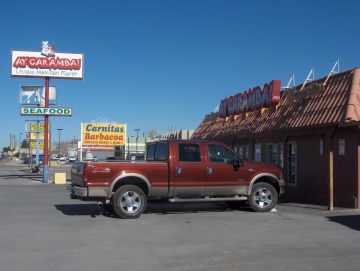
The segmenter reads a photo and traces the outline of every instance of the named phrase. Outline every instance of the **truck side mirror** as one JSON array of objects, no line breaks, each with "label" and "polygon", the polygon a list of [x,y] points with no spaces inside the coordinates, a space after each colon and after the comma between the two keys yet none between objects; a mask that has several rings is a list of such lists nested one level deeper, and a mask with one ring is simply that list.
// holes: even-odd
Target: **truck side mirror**
[{"label": "truck side mirror", "polygon": [[240,158],[234,161],[233,162],[233,166],[236,170],[237,169],[244,164],[241,163],[241,158]]},{"label": "truck side mirror", "polygon": [[244,166],[244,160],[242,156],[240,156],[239,161],[239,166]]},{"label": "truck side mirror", "polygon": [[242,157],[239,157],[239,159],[234,161],[233,164],[234,168],[238,168],[244,165],[244,162]]}]

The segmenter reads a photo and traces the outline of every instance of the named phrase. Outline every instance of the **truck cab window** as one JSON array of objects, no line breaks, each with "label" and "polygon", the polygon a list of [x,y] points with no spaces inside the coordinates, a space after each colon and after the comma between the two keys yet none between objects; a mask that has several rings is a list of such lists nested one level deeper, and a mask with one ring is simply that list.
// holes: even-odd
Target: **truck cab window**
[{"label": "truck cab window", "polygon": [[157,144],[152,144],[148,145],[147,152],[147,160],[150,161],[166,161],[167,159],[167,144],[165,143],[155,143]]},{"label": "truck cab window", "polygon": [[179,157],[179,162],[201,162],[200,146],[197,144],[180,144],[178,145],[179,151],[178,149]]},{"label": "truck cab window", "polygon": [[229,149],[224,146],[220,145],[213,144],[209,144],[208,146],[208,150],[209,160],[211,162],[223,163],[227,163],[232,165],[235,161],[238,161],[238,157]]},{"label": "truck cab window", "polygon": [[167,160],[167,145],[166,143],[162,143],[160,144],[156,144],[157,146],[156,145],[155,156],[155,160],[159,160],[164,161],[162,160]]}]

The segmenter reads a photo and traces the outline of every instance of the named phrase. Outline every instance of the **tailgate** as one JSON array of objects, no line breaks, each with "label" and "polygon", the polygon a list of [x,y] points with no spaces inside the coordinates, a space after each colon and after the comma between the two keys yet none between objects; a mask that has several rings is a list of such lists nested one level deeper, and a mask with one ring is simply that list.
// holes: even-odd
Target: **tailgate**
[{"label": "tailgate", "polygon": [[86,165],[86,163],[84,162],[76,162],[72,164],[71,171],[71,183],[78,186],[84,186],[84,173]]}]

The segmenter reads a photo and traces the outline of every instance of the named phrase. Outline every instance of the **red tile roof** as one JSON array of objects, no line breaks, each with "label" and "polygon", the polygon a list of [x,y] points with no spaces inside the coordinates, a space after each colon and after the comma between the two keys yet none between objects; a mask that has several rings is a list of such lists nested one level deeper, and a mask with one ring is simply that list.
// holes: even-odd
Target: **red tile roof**
[{"label": "red tile roof", "polygon": [[276,106],[273,106],[259,110],[225,118],[218,118],[218,113],[212,113],[206,116],[203,121],[195,131],[192,137],[194,139],[209,139],[239,135],[243,135],[276,131],[298,128],[319,126],[349,122],[356,122],[360,121],[360,68],[355,68],[350,70],[334,74],[329,77],[325,77],[311,82],[312,86],[316,85],[320,87],[325,83],[323,91],[310,93],[310,97],[299,98],[299,96],[294,97],[294,93],[306,96],[304,92],[309,83],[302,90],[302,85],[282,91],[280,103]]}]

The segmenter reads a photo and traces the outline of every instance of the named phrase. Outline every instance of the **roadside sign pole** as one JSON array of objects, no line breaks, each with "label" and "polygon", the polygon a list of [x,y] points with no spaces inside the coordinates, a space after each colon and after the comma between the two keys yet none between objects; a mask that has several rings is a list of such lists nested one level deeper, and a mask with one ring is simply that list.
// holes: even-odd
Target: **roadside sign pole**
[{"label": "roadside sign pole", "polygon": [[40,135],[39,126],[40,120],[39,122],[39,117],[37,117],[36,128],[36,132],[35,130],[36,134],[36,161],[35,165],[38,166],[39,166],[39,145]]},{"label": "roadside sign pole", "polygon": [[[48,183],[48,139],[49,141],[48,134],[48,115],[45,115],[44,118],[45,129],[44,134],[45,132],[44,139],[44,150],[43,169],[43,181],[44,183]],[[46,77],[45,80],[45,106],[46,108],[49,107],[49,81],[50,81],[49,77]]]},{"label": "roadside sign pole", "polygon": [[[50,98],[50,85],[49,87],[50,78],[67,79],[83,79],[83,54],[63,53],[55,52],[55,48],[53,44],[48,44],[48,40],[41,43],[41,51],[23,51],[11,50],[11,71],[10,73],[12,77],[22,77],[45,78],[45,90],[43,91],[45,103],[43,103],[43,97],[39,97],[39,86],[23,86],[20,88],[21,94],[20,104],[24,105],[36,102],[37,107],[20,107],[20,115],[40,116],[44,115],[44,128],[45,132],[44,137],[43,181],[44,183],[48,183],[49,151],[50,148],[49,143],[49,116],[72,116],[72,108],[49,108],[49,101],[54,100],[54,93],[56,97],[56,89],[51,88],[52,95]],[[37,140],[37,148],[39,147]],[[27,98],[24,100],[25,95]]]}]

